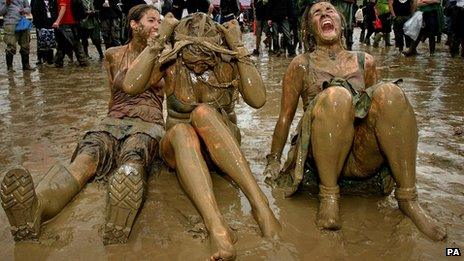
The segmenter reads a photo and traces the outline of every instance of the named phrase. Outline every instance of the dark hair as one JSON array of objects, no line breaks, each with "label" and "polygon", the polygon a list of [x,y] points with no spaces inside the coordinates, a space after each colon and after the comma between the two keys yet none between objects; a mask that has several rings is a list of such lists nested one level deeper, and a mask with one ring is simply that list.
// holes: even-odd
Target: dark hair
[{"label": "dark hair", "polygon": [[140,4],[133,7],[129,10],[127,17],[126,23],[127,43],[132,40],[133,36],[132,27],[131,29],[130,22],[132,20],[138,22],[140,21],[145,13],[150,10],[154,10],[158,12],[159,13],[158,9],[151,5],[144,4]]},{"label": "dark hair", "polygon": [[[313,29],[311,25],[310,10],[314,4],[316,4],[322,2],[326,2],[331,3],[327,0],[319,0],[307,5],[301,20],[301,34],[306,52],[313,52],[316,46],[316,42]],[[346,26],[346,22],[344,17],[342,13],[336,8],[335,8],[341,19],[341,31],[342,29],[341,37],[341,41],[344,37],[344,32],[343,34],[344,29]],[[342,42],[342,46],[344,46],[343,40]]]}]

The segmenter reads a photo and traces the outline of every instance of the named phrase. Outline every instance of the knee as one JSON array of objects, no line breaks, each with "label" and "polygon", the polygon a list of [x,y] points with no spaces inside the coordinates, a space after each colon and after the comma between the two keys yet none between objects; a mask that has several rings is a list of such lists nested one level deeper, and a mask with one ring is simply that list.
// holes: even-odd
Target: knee
[{"label": "knee", "polygon": [[403,109],[405,106],[408,107],[410,106],[406,96],[402,90],[397,84],[391,83],[385,83],[377,88],[373,93],[372,100],[372,104],[377,107],[381,109],[399,109],[399,108]]},{"label": "knee", "polygon": [[352,94],[346,89],[342,87],[330,87],[321,92],[316,99],[313,111],[313,117],[327,117],[327,114],[335,116],[343,116],[352,115],[354,119],[354,111],[352,101]]},{"label": "knee", "polygon": [[191,121],[197,123],[205,120],[210,118],[217,113],[216,108],[215,110],[212,106],[205,104],[200,104],[192,111],[190,117],[191,117]]},{"label": "knee", "polygon": [[192,126],[188,124],[182,123],[178,123],[171,128],[169,132],[169,136],[171,141],[171,143],[177,143],[184,147],[199,146],[199,144],[196,138],[197,136],[196,132]]}]

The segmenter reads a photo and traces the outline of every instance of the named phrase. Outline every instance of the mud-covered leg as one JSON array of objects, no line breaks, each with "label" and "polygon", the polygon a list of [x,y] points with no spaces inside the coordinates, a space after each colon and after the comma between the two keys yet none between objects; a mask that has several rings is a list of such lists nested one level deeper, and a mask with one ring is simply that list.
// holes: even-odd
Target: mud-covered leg
[{"label": "mud-covered leg", "polygon": [[208,230],[211,240],[212,251],[211,260],[227,260],[234,259],[235,255],[235,250],[233,246],[234,239],[233,235],[223,219],[216,202],[212,187],[212,183],[208,168],[202,156],[198,137],[195,131],[190,125],[184,124],[177,124],[167,132],[161,143],[161,149],[163,154],[163,158],[170,167],[175,168],[181,185],[200,213]]},{"label": "mud-covered leg", "polygon": [[417,198],[415,165],[416,161],[417,143],[418,136],[416,121],[413,110],[402,90],[397,85],[389,83],[379,87],[374,93],[371,107],[369,114],[376,114],[376,134],[382,151],[387,159],[397,185],[395,193],[399,207],[403,213],[411,219],[421,231],[434,240],[443,240],[446,236],[446,232],[436,224],[434,220],[427,215],[420,205]]},{"label": "mud-covered leg", "polygon": [[212,158],[216,165],[236,182],[242,190],[250,202],[253,209],[253,213],[259,225],[264,236],[269,237],[276,236],[280,231],[280,225],[269,206],[268,200],[259,187],[251,172],[248,163],[242,153],[237,142],[226,125],[222,120],[220,114],[214,109],[207,105],[200,105],[192,112],[191,116],[192,124],[205,143]]},{"label": "mud-covered leg", "polygon": [[31,175],[27,169],[21,167],[12,169],[7,172],[1,184],[0,194],[3,207],[6,213],[11,226],[11,231],[15,241],[39,239],[40,229],[41,222],[51,219],[59,213],[64,207],[80,190],[81,186],[75,176],[80,175],[87,169],[82,163],[88,161],[87,154],[79,158],[70,166],[80,165],[81,173],[71,173],[69,169],[59,164],[52,167],[47,173],[35,189]]},{"label": "mud-covered leg", "polygon": [[313,155],[319,175],[320,181],[320,187],[319,196],[320,202],[317,222],[320,227],[327,229],[338,229],[341,227],[339,214],[339,200],[340,194],[337,182],[353,140],[354,130],[353,124],[354,118],[354,112],[351,94],[345,89],[341,87],[332,87],[327,89],[318,95],[313,109],[311,112],[312,121],[311,132],[311,142]]}]

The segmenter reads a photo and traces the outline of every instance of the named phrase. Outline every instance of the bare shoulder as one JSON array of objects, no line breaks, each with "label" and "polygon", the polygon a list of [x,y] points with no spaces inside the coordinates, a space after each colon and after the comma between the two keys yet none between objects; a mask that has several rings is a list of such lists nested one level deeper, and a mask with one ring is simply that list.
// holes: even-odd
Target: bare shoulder
[{"label": "bare shoulder", "polygon": [[124,50],[126,46],[115,46],[117,47],[112,47],[106,50],[104,55],[107,60],[112,60],[117,56],[123,53]]},{"label": "bare shoulder", "polygon": [[290,71],[301,70],[305,70],[309,64],[309,62],[307,54],[299,54],[298,56],[294,57],[289,66],[287,70]]}]

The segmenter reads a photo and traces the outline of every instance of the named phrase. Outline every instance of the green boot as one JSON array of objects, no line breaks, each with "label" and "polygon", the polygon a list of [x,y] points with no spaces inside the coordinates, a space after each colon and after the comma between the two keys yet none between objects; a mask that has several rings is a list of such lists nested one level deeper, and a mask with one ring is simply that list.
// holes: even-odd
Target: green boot
[{"label": "green boot", "polygon": [[0,195],[1,203],[7,215],[11,228],[11,232],[15,240],[17,241],[38,239],[40,232],[40,226],[42,222],[50,219],[60,212],[67,203],[80,191],[80,187],[78,183],[65,167],[61,165],[55,165],[49,170],[35,190],[32,178],[28,170],[22,167],[9,170],[6,174],[1,184]]}]

